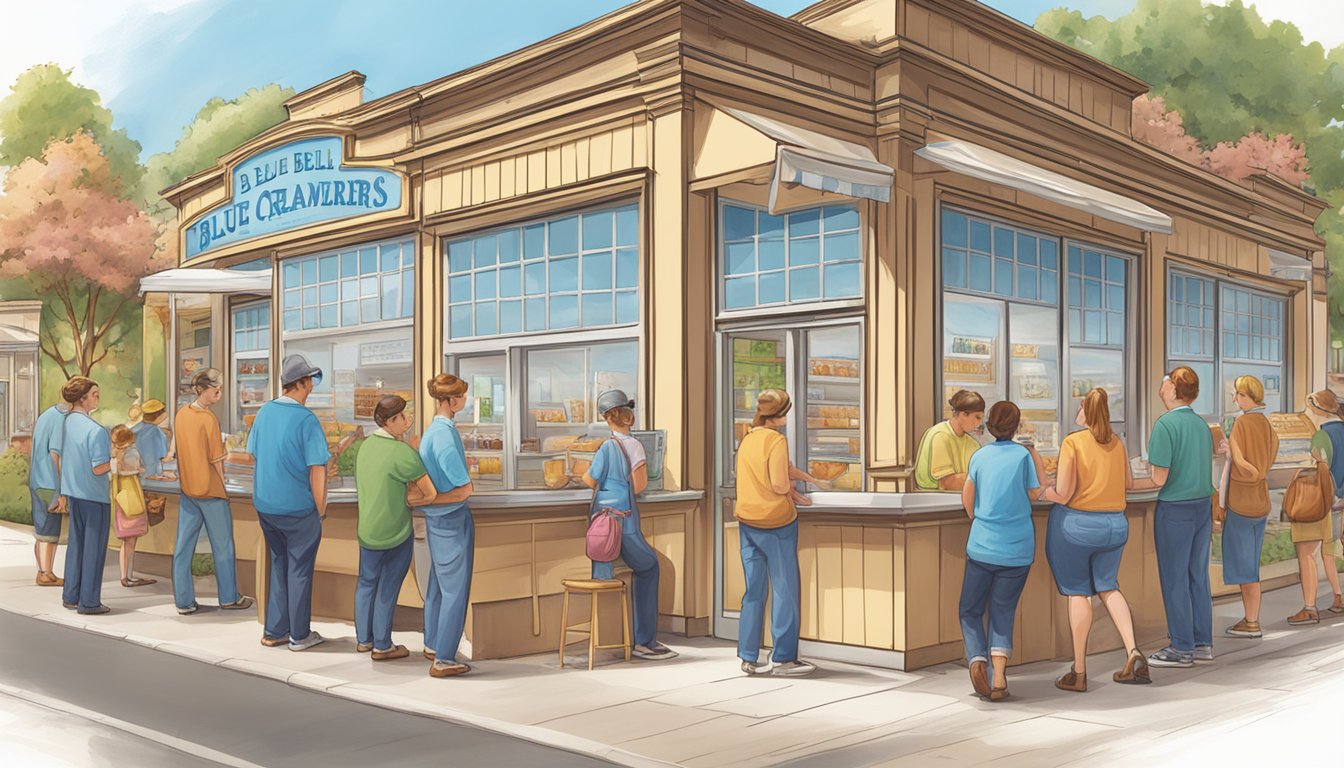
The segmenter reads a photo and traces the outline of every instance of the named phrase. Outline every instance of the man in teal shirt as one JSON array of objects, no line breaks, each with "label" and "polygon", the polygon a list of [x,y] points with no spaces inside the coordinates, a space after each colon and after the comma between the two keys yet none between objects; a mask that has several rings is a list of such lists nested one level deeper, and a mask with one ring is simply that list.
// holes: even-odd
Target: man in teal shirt
[{"label": "man in teal shirt", "polygon": [[1199,396],[1199,376],[1189,367],[1179,366],[1165,377],[1158,393],[1168,412],[1157,420],[1149,440],[1149,461],[1152,468],[1151,480],[1136,482],[1135,488],[1159,488],[1155,517],[1154,540],[1171,645],[1149,656],[1150,665],[1164,667],[1191,667],[1195,661],[1212,661],[1212,601],[1209,568],[1212,527],[1212,470],[1213,444],[1209,426],[1190,406]]}]

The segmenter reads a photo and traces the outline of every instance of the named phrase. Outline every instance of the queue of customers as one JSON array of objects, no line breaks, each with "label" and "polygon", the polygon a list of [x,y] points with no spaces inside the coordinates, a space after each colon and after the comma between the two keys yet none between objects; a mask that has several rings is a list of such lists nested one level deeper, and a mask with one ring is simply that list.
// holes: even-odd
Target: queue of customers
[{"label": "queue of customers", "polygon": [[[1150,667],[1188,667],[1213,660],[1213,612],[1209,570],[1213,532],[1222,532],[1223,582],[1241,587],[1245,618],[1225,630],[1227,637],[1260,638],[1260,553],[1270,508],[1267,474],[1278,453],[1278,439],[1265,414],[1263,383],[1249,375],[1233,382],[1239,415],[1228,438],[1215,447],[1210,427],[1192,408],[1201,386],[1195,371],[1182,365],[1165,376],[1158,394],[1167,412],[1157,420],[1148,443],[1150,478],[1134,479],[1124,446],[1111,429],[1108,392],[1097,387],[1083,396],[1075,421],[1079,428],[1062,442],[1052,483],[1030,438],[1016,441],[1021,415],[1015,404],[1000,401],[988,409],[979,394],[962,389],[950,398],[951,418],[926,431],[918,450],[913,479],[920,490],[959,491],[971,523],[959,613],[973,689],[988,702],[1008,698],[1005,668],[1011,654],[1015,612],[1036,552],[1030,503],[1039,499],[1053,503],[1047,522],[1045,551],[1058,592],[1066,597],[1073,648],[1073,666],[1055,682],[1060,690],[1087,691],[1086,649],[1093,618],[1092,596],[1099,596],[1124,644],[1124,664],[1112,677],[1118,683],[1143,684],[1151,681]],[[1304,608],[1286,620],[1292,625],[1317,624],[1318,558],[1335,596],[1329,612],[1344,613],[1334,550],[1344,484],[1344,411],[1332,391],[1322,390],[1309,396],[1307,413],[1317,427],[1311,451],[1322,467],[1319,493],[1289,502],[1320,507],[1291,526],[1304,595]],[[1127,491],[1157,490],[1154,539],[1170,644],[1146,657],[1137,646],[1130,606],[1120,589],[1118,571],[1130,528],[1124,514]],[[1219,486],[1214,489],[1213,456],[1227,457]],[[986,428],[995,440],[983,448],[972,434]]]},{"label": "queue of customers", "polygon": [[[221,610],[243,610],[256,603],[237,586],[233,526],[223,475],[225,450],[219,425],[211,409],[222,397],[222,373],[208,368],[192,377],[196,399],[177,413],[172,437],[161,427],[167,408],[156,399],[132,408],[132,423],[107,430],[91,417],[101,404],[98,383],[84,376],[73,377],[62,387],[62,404],[44,411],[35,427],[30,479],[38,586],[62,586],[65,607],[90,616],[108,613],[101,591],[110,525],[122,541],[122,587],[135,588],[156,582],[133,574],[135,541],[148,532],[148,507],[140,477],[179,481],[181,493],[172,575],[176,612],[184,616],[198,613],[190,567],[202,526],[209,537]],[[468,501],[474,491],[454,417],[467,403],[468,384],[457,376],[441,374],[428,381],[428,393],[436,405],[434,419],[415,449],[405,439],[412,427],[403,397],[383,396],[373,412],[378,429],[363,444],[356,460],[359,566],[354,609],[357,650],[380,662],[409,657],[409,649],[391,642],[392,622],[398,596],[412,561],[412,507],[423,510],[431,564],[424,609],[425,656],[432,678],[453,677],[471,670],[456,658],[466,621],[472,573],[474,528]],[[326,640],[310,626],[313,579],[327,506],[327,468],[331,455],[319,420],[305,405],[324,373],[301,355],[290,355],[282,362],[282,395],[259,408],[245,447],[255,465],[253,497],[271,566],[261,645],[304,652]],[[600,503],[624,511],[621,556],[634,571],[634,656],[654,661],[678,656],[656,639],[658,560],[641,534],[635,498],[648,484],[644,447],[631,436],[634,402],[623,392],[613,389],[599,395],[598,410],[613,432],[582,477]],[[53,563],[63,514],[70,517],[64,580],[53,573]],[[614,562],[593,562],[593,578],[612,578]],[[180,478],[164,470],[164,463],[176,459]]]}]

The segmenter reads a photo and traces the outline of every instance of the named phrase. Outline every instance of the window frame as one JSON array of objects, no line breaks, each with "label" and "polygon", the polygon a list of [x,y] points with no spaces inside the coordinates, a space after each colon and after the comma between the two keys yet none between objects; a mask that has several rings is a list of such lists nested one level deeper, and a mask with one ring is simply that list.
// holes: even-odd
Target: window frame
[{"label": "window frame", "polygon": [[[276,311],[282,339],[309,337],[375,327],[413,323],[415,314],[415,294],[418,290],[416,248],[417,239],[413,233],[314,253],[286,257],[277,262],[276,268],[279,272],[279,288],[276,298]],[[409,313],[405,312],[408,296],[399,293],[400,306],[396,318],[383,318],[383,306],[386,300],[383,283],[394,274],[400,292],[410,288]],[[398,247],[398,263],[395,271],[383,269],[383,248],[392,245]],[[336,257],[336,271],[334,281],[321,279],[321,261],[328,257]],[[367,275],[360,270],[361,252],[374,248],[375,270]],[[359,316],[356,322],[348,324],[343,323],[343,305],[352,301]],[[306,263],[316,264],[317,279],[311,286],[303,282],[302,271]],[[364,302],[377,301],[378,320],[365,320],[363,310]],[[318,328],[305,328],[302,314],[312,308],[318,313]],[[342,275],[342,260],[350,253],[356,261],[354,276]],[[336,325],[322,326],[321,311],[332,306],[336,313]],[[287,286],[286,275],[290,267],[296,268],[300,271],[298,287]],[[369,296],[364,295],[359,283],[369,278],[376,282],[375,292]],[[334,301],[324,302],[320,294],[325,286],[333,286],[337,293]],[[353,280],[357,294],[352,298],[343,297],[342,291],[347,280]],[[311,306],[303,302],[303,293],[310,288],[317,291],[317,302]],[[299,312],[298,327],[291,330],[286,324],[288,312]],[[297,292],[299,303],[293,308],[286,306],[287,296]]]}]

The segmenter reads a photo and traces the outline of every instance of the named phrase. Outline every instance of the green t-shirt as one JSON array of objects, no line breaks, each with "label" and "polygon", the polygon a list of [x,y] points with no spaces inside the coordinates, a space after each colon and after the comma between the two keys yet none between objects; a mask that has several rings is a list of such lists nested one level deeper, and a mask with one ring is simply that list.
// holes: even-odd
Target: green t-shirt
[{"label": "green t-shirt", "polygon": [[1328,433],[1323,429],[1318,429],[1314,434],[1310,444],[1310,449],[1317,454],[1319,459],[1330,465],[1333,461],[1333,444]]},{"label": "green t-shirt", "polygon": [[935,425],[926,431],[920,443],[916,456],[915,479],[917,488],[924,490],[940,490],[939,480],[950,475],[968,472],[971,456],[980,448],[980,444],[969,433],[958,437],[948,422],[944,421]]},{"label": "green t-shirt", "polygon": [[1149,460],[1151,465],[1169,469],[1169,474],[1157,497],[1162,501],[1186,501],[1211,497],[1214,492],[1212,473],[1213,446],[1211,433],[1208,424],[1188,406],[1181,406],[1170,411],[1159,418],[1154,427],[1149,443]]},{"label": "green t-shirt", "polygon": [[355,472],[358,500],[358,539],[361,546],[368,549],[383,550],[396,548],[412,535],[411,514],[406,500],[407,486],[426,475],[427,471],[417,451],[405,443],[377,432],[362,443],[357,457]]}]

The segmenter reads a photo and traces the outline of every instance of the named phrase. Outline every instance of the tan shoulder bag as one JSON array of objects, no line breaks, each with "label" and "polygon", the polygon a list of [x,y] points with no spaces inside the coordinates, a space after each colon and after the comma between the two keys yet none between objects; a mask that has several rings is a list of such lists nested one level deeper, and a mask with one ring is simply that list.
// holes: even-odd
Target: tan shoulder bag
[{"label": "tan shoulder bag", "polygon": [[1323,462],[1317,462],[1315,468],[1306,468],[1297,470],[1287,487],[1283,504],[1283,512],[1290,521],[1296,523],[1315,523],[1323,519],[1329,512],[1333,503],[1333,481],[1328,465]]}]

